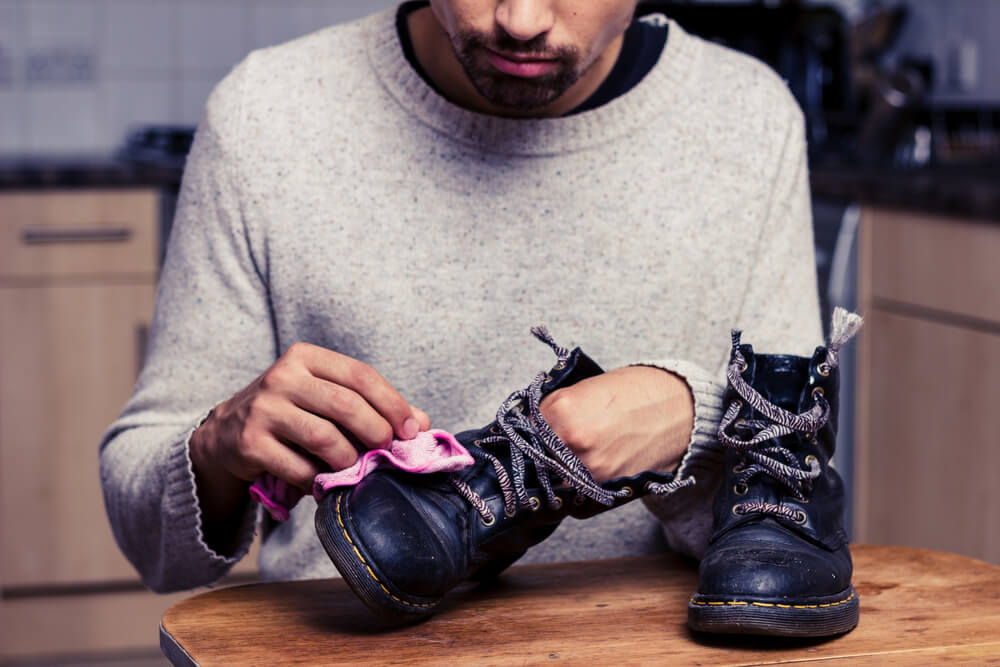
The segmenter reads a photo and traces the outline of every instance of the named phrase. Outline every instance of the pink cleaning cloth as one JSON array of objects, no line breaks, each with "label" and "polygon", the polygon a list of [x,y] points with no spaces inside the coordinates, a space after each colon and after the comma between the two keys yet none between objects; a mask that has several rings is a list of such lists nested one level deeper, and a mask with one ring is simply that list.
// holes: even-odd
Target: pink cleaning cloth
[{"label": "pink cleaning cloth", "polygon": [[[377,449],[366,452],[349,468],[337,472],[321,473],[314,478],[313,495],[319,502],[326,493],[335,488],[355,485],[374,470],[381,468],[393,468],[416,474],[429,474],[439,472],[456,472],[474,463],[473,456],[449,433],[442,430],[432,430],[419,433],[413,440],[393,440],[388,449]],[[289,510],[305,495],[303,491],[268,474],[258,478],[250,488],[251,496],[265,507],[272,517],[279,521],[287,521]]]}]

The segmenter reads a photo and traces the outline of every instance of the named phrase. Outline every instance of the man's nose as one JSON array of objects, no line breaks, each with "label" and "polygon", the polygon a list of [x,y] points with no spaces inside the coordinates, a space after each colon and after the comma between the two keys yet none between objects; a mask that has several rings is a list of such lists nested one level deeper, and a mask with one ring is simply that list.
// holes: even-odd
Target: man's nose
[{"label": "man's nose", "polygon": [[516,40],[523,41],[528,41],[551,30],[555,19],[555,13],[552,6],[552,0],[501,0],[498,5],[495,16],[497,22],[504,31]]}]

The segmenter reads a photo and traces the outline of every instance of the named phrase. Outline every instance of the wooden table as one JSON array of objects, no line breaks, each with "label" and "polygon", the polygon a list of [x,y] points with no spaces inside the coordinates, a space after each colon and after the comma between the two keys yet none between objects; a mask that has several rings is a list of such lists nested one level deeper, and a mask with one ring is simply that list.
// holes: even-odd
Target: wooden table
[{"label": "wooden table", "polygon": [[671,554],[596,562],[514,566],[488,589],[464,589],[453,593],[436,616],[424,623],[400,629],[384,628],[339,579],[246,585],[204,593],[175,604],[163,616],[160,633],[163,652],[178,665],[389,663],[523,664],[527,663],[733,665],[826,661],[835,664],[911,665],[944,662],[1000,665],[1000,567],[952,554],[902,547],[856,546],[854,584],[861,597],[861,624],[851,633],[829,640],[781,640],[774,638],[724,638],[692,634],[686,627],[687,602],[698,580],[694,564]]}]

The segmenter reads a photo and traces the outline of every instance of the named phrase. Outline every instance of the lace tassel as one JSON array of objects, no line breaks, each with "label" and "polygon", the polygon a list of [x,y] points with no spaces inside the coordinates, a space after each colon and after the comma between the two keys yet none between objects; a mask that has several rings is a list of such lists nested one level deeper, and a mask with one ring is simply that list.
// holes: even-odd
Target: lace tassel
[{"label": "lace tassel", "polygon": [[860,315],[851,312],[841,307],[835,307],[832,318],[831,338],[828,348],[827,364],[832,369],[837,367],[839,363],[839,351],[847,342],[853,338],[860,329],[863,323],[863,319]]},{"label": "lace tassel", "polygon": [[537,338],[548,345],[556,355],[559,361],[565,361],[569,356],[569,349],[562,347],[557,344],[545,325],[540,324],[531,328],[531,333]]}]

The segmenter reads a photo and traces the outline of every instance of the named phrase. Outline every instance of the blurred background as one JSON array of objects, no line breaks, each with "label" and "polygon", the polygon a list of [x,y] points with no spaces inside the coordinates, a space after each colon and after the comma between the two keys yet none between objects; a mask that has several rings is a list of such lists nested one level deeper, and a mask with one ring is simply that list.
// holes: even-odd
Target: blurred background
[{"label": "blurred background", "polygon": [[[396,3],[378,0],[0,0],[0,530],[0,662],[7,664],[161,664],[155,628],[164,609],[191,593],[160,597],[146,593],[110,538],[96,473],[96,442],[128,396],[142,361],[158,271],[192,134],[211,88],[247,53]],[[1000,393],[1000,100],[1000,0],[853,0],[749,2],[643,2],[640,12],[663,12],[694,33],[764,59],[784,77],[807,116],[819,291],[826,319],[835,304],[862,311],[868,324],[843,359],[840,426],[836,464],[848,485],[848,528],[855,542],[903,544],[952,551],[1000,564],[1000,436],[993,422]],[[253,581],[253,558],[240,565],[227,583]]]}]

